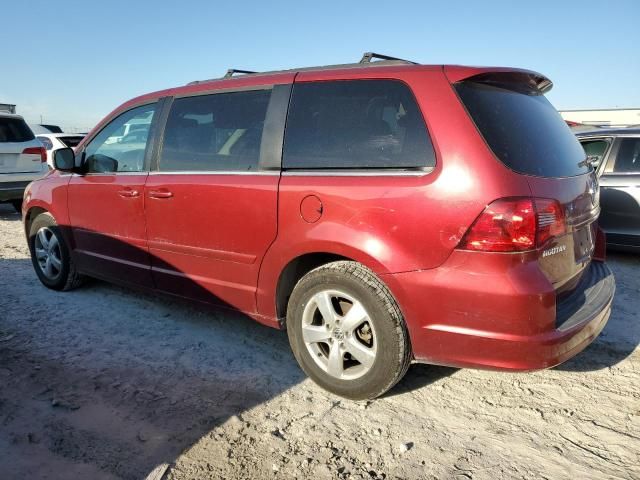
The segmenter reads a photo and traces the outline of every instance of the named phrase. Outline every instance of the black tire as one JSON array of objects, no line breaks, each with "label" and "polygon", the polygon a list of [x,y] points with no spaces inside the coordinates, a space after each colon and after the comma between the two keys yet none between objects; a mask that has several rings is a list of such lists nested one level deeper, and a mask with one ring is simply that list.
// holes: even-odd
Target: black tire
[{"label": "black tire", "polygon": [[11,203],[14,209],[19,213],[23,212],[22,211],[22,207],[23,201],[22,199],[15,199],[17,200],[12,200]]},{"label": "black tire", "polygon": [[[51,289],[61,291],[66,291],[71,290],[79,286],[82,282],[82,276],[78,273],[70,253],[69,248],[61,231],[54,218],[48,213],[40,213],[33,221],[30,226],[28,242],[33,266],[38,277],[42,284]],[[61,266],[55,278],[48,278],[45,274],[40,266],[36,257],[36,242],[35,238],[37,234],[44,226],[56,237],[59,247],[59,257],[61,262]]]},{"label": "black tire", "polygon": [[[411,348],[408,334],[402,314],[396,302],[385,284],[380,281],[372,271],[357,262],[345,261],[337,261],[317,268],[308,273],[297,283],[288,302],[287,315],[287,327],[289,340],[293,353],[304,372],[317,384],[334,394],[354,400],[373,399],[383,394],[397,383],[405,374],[411,362]],[[303,316],[308,303],[319,293],[334,290],[343,292],[361,303],[367,314],[367,322],[371,321],[377,349],[373,363],[361,377],[350,379],[343,379],[331,375],[320,366],[314,358],[303,338]],[[341,357],[340,364],[345,365],[352,357],[349,355]],[[323,349],[331,349],[329,344],[315,343]],[[317,352],[316,356],[321,356],[322,352]]]}]

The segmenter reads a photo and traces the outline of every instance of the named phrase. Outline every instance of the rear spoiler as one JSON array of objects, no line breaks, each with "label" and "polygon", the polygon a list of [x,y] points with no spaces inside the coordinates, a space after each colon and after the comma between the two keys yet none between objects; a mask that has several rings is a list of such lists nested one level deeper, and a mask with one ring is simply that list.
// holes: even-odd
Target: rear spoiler
[{"label": "rear spoiler", "polygon": [[445,75],[452,84],[464,81],[489,84],[500,86],[507,86],[519,90],[534,91],[543,94],[551,90],[553,84],[550,79],[539,73],[532,71],[521,69],[484,67],[445,66],[444,71]]}]

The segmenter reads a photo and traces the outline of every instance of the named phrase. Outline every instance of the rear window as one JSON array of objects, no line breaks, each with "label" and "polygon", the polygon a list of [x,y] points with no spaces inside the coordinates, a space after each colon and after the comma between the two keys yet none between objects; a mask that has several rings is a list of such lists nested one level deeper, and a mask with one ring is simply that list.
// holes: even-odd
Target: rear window
[{"label": "rear window", "polygon": [[470,81],[465,81],[455,84],[456,91],[477,127],[494,154],[509,168],[519,173],[545,177],[563,177],[580,175],[591,171],[591,167],[587,164],[585,152],[576,138],[557,111],[541,93],[518,84],[485,83]]},{"label": "rear window", "polygon": [[84,137],[82,136],[68,136],[64,137],[58,137],[59,140],[65,145],[72,148],[77,146]]},{"label": "rear window", "polygon": [[24,142],[32,140],[36,137],[22,118],[14,118],[0,117],[0,142]]},{"label": "rear window", "polygon": [[435,155],[422,115],[413,95],[407,86],[401,82],[390,80],[349,80],[300,83],[294,85],[286,130],[283,158],[283,168],[288,169],[370,169],[374,168],[413,169],[435,166]]}]

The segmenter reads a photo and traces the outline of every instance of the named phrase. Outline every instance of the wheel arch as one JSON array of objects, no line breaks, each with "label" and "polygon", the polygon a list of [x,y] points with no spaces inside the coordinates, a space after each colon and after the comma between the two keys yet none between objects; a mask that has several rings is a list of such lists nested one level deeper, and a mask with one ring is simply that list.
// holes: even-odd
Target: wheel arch
[{"label": "wheel arch", "polygon": [[288,299],[293,289],[302,276],[317,267],[335,261],[345,260],[357,262],[365,266],[377,274],[388,273],[386,268],[377,260],[366,253],[348,246],[333,242],[322,245],[314,244],[312,249],[302,245],[294,251],[283,249],[276,250],[272,249],[266,254],[260,270],[257,294],[257,302],[258,312],[260,316],[271,318],[282,327]]},{"label": "wheel arch", "polygon": [[286,317],[287,304],[290,296],[295,286],[303,276],[312,270],[318,267],[335,261],[352,259],[332,253],[322,252],[314,252],[300,255],[290,260],[284,267],[280,273],[276,286],[275,292],[276,312],[277,317],[280,321]]},{"label": "wheel arch", "polygon": [[28,209],[24,219],[24,223],[25,235],[28,237],[33,220],[38,216],[43,213],[50,213],[49,211],[41,206],[33,206]]}]

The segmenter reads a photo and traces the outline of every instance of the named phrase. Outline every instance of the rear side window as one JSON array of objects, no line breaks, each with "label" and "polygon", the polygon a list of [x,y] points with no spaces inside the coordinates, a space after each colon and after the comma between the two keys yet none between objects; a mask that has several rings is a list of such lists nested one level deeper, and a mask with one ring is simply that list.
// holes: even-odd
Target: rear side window
[{"label": "rear side window", "polygon": [[300,83],[294,85],[286,129],[282,166],[286,169],[364,169],[375,168],[414,169],[435,166],[435,156],[422,114],[409,88],[401,82],[390,80],[355,80]]},{"label": "rear side window", "polygon": [[519,173],[545,177],[563,177],[579,175],[591,171],[591,167],[587,164],[585,152],[558,112],[542,94],[535,90],[529,90],[522,85],[493,83],[489,84],[471,81],[465,81],[455,84],[455,89],[483,137],[495,155],[509,168]]},{"label": "rear side window", "polygon": [[0,142],[4,143],[7,142],[24,142],[32,140],[35,138],[34,134],[24,120],[20,118],[14,118],[0,117]]},{"label": "rear side window", "polygon": [[614,172],[633,173],[640,173],[640,138],[623,138],[621,141],[620,147],[616,157],[614,168]]},{"label": "rear side window", "polygon": [[269,102],[271,90],[251,91],[226,93],[180,98],[174,100],[167,121],[159,164],[159,171],[252,171],[258,169],[263,128]]}]

